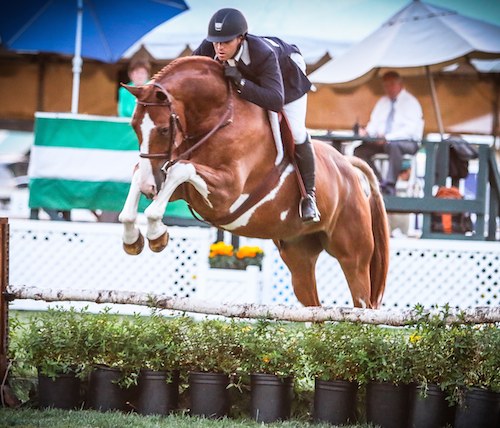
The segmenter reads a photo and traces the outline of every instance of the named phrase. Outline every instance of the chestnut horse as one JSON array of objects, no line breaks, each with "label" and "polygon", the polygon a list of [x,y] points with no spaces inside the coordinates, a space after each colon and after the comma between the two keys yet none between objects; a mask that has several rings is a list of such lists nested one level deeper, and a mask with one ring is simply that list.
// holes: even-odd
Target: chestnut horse
[{"label": "chestnut horse", "polygon": [[[152,82],[140,87],[126,87],[138,99],[132,125],[139,139],[141,158],[133,176],[129,194],[119,218],[124,225],[123,246],[129,254],[138,254],[143,248],[144,240],[136,224],[138,202],[141,193],[154,200],[145,211],[148,223],[146,236],[153,251],[161,251],[168,243],[167,229],[162,220],[167,205],[170,200],[184,199],[205,221],[238,235],[273,240],[290,271],[296,297],[304,306],[319,306],[315,274],[316,260],[323,249],[337,259],[346,277],[355,307],[379,308],[384,291],[388,267],[388,249],[389,241],[387,216],[376,178],[369,166],[360,159],[345,157],[325,142],[313,141],[316,163],[316,195],[321,217],[320,223],[304,224],[300,219],[298,209],[301,195],[293,167],[288,161],[278,172],[275,164],[277,152],[266,111],[235,94],[223,76],[223,66],[209,58],[194,56],[175,60],[154,76]],[[262,183],[268,181],[267,189]]]}]

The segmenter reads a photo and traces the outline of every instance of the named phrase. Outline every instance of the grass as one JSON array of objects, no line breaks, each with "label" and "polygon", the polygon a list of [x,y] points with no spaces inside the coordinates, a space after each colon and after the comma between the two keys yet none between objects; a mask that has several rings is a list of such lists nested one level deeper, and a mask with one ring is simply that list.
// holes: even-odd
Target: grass
[{"label": "grass", "polygon": [[[103,413],[95,411],[83,410],[70,411],[53,409],[45,410],[38,410],[26,408],[18,409],[5,409],[0,409],[0,427],[35,428],[152,428],[230,428],[234,427],[247,428],[263,427],[264,425],[247,419],[227,419],[213,420],[183,415],[155,416],[143,416],[132,413],[109,412]],[[315,424],[298,420],[289,420],[291,421],[278,422],[265,425],[267,427],[290,428],[312,427],[317,428],[333,428],[328,424]],[[370,425],[352,425],[351,428],[369,428]]]}]

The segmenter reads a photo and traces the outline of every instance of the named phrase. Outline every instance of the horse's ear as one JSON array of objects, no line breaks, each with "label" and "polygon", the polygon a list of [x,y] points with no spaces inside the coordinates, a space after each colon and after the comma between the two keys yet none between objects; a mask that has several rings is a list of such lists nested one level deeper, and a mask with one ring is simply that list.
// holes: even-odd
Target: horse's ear
[{"label": "horse's ear", "polygon": [[139,86],[133,86],[120,83],[120,85],[126,89],[133,95],[138,98],[143,93],[144,89],[143,87]]}]

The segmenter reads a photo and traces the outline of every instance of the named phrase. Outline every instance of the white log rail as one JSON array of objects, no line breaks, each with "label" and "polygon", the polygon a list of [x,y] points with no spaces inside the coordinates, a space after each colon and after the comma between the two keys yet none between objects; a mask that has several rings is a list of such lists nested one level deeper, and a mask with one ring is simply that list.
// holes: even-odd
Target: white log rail
[{"label": "white log rail", "polygon": [[[181,298],[158,294],[109,290],[69,290],[39,289],[34,287],[10,285],[7,291],[7,299],[25,299],[42,300],[47,302],[66,301],[82,301],[99,303],[130,304],[180,311],[241,318],[264,318],[278,320],[302,322],[343,321],[382,325],[399,326],[407,325],[417,321],[425,314],[438,314],[440,310],[424,310],[423,313],[414,309],[402,310],[379,310],[341,307],[292,307],[281,305],[274,306],[250,304],[212,304],[183,297]],[[460,323],[467,323],[476,324],[500,322],[500,307],[476,307],[469,309],[450,309],[445,319],[447,324]]]}]

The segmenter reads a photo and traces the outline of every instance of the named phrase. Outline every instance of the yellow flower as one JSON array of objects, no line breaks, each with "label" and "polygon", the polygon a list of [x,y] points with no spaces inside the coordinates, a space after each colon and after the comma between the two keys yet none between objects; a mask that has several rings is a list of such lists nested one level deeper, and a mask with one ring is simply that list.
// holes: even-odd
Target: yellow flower
[{"label": "yellow flower", "polygon": [[415,343],[419,341],[422,337],[423,336],[417,335],[416,331],[415,333],[412,334],[409,338],[409,339],[411,343]]},{"label": "yellow flower", "polygon": [[264,363],[269,363],[271,361],[270,357],[266,355],[266,357],[265,355],[262,359]]},{"label": "yellow flower", "polygon": [[258,255],[263,254],[263,250],[260,247],[256,246],[242,246],[244,247],[240,247],[236,255],[236,257],[240,259],[245,258],[254,258]]},{"label": "yellow flower", "polygon": [[210,246],[210,249],[209,258],[213,258],[217,256],[229,256],[229,257],[233,256],[233,246],[225,243],[221,241],[220,241],[216,243],[215,243]]}]

